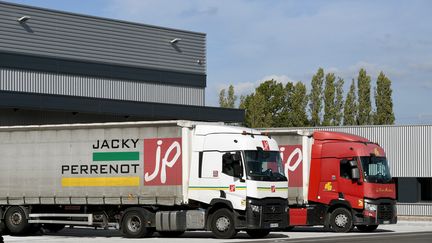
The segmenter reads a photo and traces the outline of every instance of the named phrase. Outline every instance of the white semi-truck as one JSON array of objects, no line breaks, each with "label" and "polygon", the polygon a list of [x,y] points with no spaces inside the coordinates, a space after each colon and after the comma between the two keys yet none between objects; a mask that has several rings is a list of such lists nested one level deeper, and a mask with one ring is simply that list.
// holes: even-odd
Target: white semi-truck
[{"label": "white semi-truck", "polygon": [[288,190],[278,146],[275,140],[255,130],[213,123],[203,123],[187,121],[160,121],[156,122],[137,122],[0,127],[0,215],[2,228],[13,234],[25,234],[41,227],[53,231],[61,230],[65,225],[75,225],[108,228],[119,227],[126,238],[150,237],[156,230],[159,234],[170,236],[179,235],[188,230],[211,230],[217,238],[233,238],[239,230],[244,230],[252,237],[264,237],[272,230],[287,227],[287,206]]}]

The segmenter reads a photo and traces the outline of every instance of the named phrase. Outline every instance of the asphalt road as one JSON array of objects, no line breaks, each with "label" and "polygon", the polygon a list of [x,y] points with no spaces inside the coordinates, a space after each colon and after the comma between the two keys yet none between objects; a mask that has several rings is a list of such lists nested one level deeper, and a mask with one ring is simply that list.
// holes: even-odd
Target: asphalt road
[{"label": "asphalt road", "polygon": [[346,233],[336,233],[324,231],[322,227],[308,227],[296,228],[292,231],[288,232],[272,232],[268,237],[261,239],[251,239],[245,232],[240,232],[235,239],[225,240],[215,239],[210,232],[187,232],[179,238],[164,238],[156,234],[152,238],[134,239],[127,239],[122,237],[120,232],[113,230],[97,230],[85,228],[77,228],[71,229],[67,228],[55,234],[51,234],[27,236],[4,236],[4,242],[11,242],[19,243],[30,242],[51,242],[68,243],[72,242],[87,243],[91,243],[102,242],[106,243],[129,242],[158,242],[162,243],[179,242],[195,243],[208,242],[220,242],[247,243],[252,242],[256,243],[263,242],[333,242],[348,242],[352,243],[359,242],[377,242],[384,243],[389,242],[393,243],[402,242],[411,242],[416,243],[425,242],[432,243],[432,222],[401,222],[396,225],[390,225],[380,226],[376,232],[370,233],[365,233],[357,231]]}]

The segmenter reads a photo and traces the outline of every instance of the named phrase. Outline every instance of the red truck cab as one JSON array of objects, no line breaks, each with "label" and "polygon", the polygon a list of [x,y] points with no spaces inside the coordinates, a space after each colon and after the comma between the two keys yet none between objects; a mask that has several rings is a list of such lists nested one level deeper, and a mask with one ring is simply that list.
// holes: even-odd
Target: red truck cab
[{"label": "red truck cab", "polygon": [[377,144],[371,142],[365,138],[350,134],[334,132],[316,131],[313,135],[314,141],[311,160],[309,190],[308,198],[310,203],[322,204],[327,206],[326,215],[322,215],[325,224],[336,231],[349,231],[354,225],[361,230],[368,231],[374,230],[380,224],[393,224],[397,222],[396,209],[396,191],[395,184],[391,176],[384,150]]},{"label": "red truck cab", "polygon": [[302,225],[323,225],[337,232],[348,232],[356,226],[360,231],[373,231],[381,224],[393,224],[397,223],[396,200],[396,190],[394,181],[391,176],[387,159],[384,151],[379,145],[359,136],[345,133],[325,131],[293,130],[274,129],[266,129],[264,132],[270,135],[278,142],[285,167],[285,173],[289,178],[288,186],[289,222],[290,228]]}]

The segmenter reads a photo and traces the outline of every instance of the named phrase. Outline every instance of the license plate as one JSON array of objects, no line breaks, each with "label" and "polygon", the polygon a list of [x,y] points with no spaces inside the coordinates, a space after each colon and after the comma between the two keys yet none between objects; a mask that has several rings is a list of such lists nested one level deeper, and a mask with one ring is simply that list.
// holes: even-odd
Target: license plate
[{"label": "license plate", "polygon": [[383,221],[383,224],[390,224],[390,221]]},{"label": "license plate", "polygon": [[275,228],[278,227],[278,223],[271,223],[270,226],[271,228]]}]

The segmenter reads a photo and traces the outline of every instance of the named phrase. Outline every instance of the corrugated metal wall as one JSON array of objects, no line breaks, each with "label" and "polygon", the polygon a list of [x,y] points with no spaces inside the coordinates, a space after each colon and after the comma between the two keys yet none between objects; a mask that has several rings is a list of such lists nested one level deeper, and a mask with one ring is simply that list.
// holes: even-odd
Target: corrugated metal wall
[{"label": "corrugated metal wall", "polygon": [[417,216],[432,216],[432,203],[398,203],[397,207],[398,213],[398,215]]},{"label": "corrugated metal wall", "polygon": [[188,105],[203,106],[205,102],[204,98],[205,88],[166,85],[151,83],[129,81],[127,80],[119,80],[63,74],[56,74],[23,70],[5,69],[0,69],[0,90],[50,94],[78,96],[86,97],[136,101],[164,103]]},{"label": "corrugated metal wall", "polygon": [[372,141],[380,144],[386,152],[391,168],[392,177],[432,177],[432,125],[395,125],[393,126],[360,126],[338,127],[326,127],[314,128],[316,129],[343,132],[355,134],[365,137]]},{"label": "corrugated metal wall", "polygon": [[[125,65],[206,74],[205,34],[126,22],[44,9],[0,2],[0,33],[7,33],[7,35],[0,35],[0,51],[14,52],[76,59]],[[17,19],[25,15],[32,17],[24,24],[18,23]],[[176,45],[172,45],[170,41],[175,38],[182,39]],[[198,64],[198,60],[203,61]]]}]

